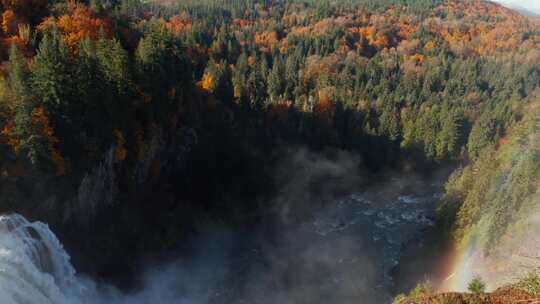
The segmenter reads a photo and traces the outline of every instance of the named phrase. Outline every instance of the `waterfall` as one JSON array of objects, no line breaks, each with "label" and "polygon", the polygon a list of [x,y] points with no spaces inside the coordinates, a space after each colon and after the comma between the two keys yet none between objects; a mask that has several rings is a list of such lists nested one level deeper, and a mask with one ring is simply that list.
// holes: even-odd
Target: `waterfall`
[{"label": "waterfall", "polygon": [[87,298],[85,293],[90,292],[90,288],[84,284],[82,280],[76,277],[76,273],[70,262],[70,258],[59,241],[46,224],[39,222],[30,222],[20,215],[16,214],[0,215],[0,302],[7,304],[30,304],[37,303],[70,304],[85,303],[82,299]]},{"label": "waterfall", "polygon": [[19,214],[0,215],[0,304],[116,304],[189,303],[180,301],[180,297],[174,291],[177,286],[171,285],[178,273],[166,274],[157,273],[159,277],[149,279],[147,288],[128,294],[122,293],[113,287],[106,284],[98,284],[92,280],[76,273],[69,256],[58,239],[45,223],[29,221]]}]

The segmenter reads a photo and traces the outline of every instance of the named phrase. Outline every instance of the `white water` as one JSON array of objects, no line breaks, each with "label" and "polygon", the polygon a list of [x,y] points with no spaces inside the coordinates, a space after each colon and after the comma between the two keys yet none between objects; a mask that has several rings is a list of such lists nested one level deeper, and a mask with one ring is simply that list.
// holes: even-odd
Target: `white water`
[{"label": "white water", "polygon": [[184,304],[191,303],[208,303],[207,299],[203,297],[192,298],[195,293],[184,285],[193,280],[193,284],[204,285],[202,280],[186,275],[181,275],[187,271],[176,265],[166,265],[162,268],[152,269],[143,274],[145,289],[128,294],[124,294],[113,287],[105,284],[98,284],[92,280],[76,273],[69,256],[58,239],[45,223],[39,222],[30,222],[20,215],[16,214],[0,215],[0,304],[139,304],[172,303]]},{"label": "white water", "polygon": [[249,303],[255,304],[294,303],[390,303],[389,288],[394,285],[389,271],[398,264],[402,246],[417,237],[421,230],[432,224],[430,219],[435,201],[434,194],[440,191],[439,187],[421,182],[395,180],[388,184],[347,196],[299,221],[297,225],[270,225],[271,230],[280,231],[280,238],[267,239],[263,228],[247,231],[242,227],[209,226],[192,244],[186,244],[188,254],[177,262],[143,269],[141,276],[144,288],[126,294],[104,284],[98,284],[77,274],[70,262],[70,258],[55,235],[45,223],[28,221],[20,215],[0,215],[0,304],[150,304],[157,303],[202,304]]},{"label": "white water", "polygon": [[383,196],[376,190],[349,196],[318,212],[297,228],[290,227],[283,231],[283,239],[272,243],[260,239],[258,233],[250,237],[243,232],[229,231],[223,227],[211,229],[209,238],[201,237],[199,249],[195,248],[196,258],[149,269],[141,273],[145,288],[127,295],[105,284],[98,284],[77,274],[70,262],[70,258],[55,235],[45,223],[30,222],[18,214],[0,215],[0,304],[142,304],[165,303],[193,304],[258,303],[388,303],[387,287],[391,286],[390,269],[398,263],[401,245],[412,239],[421,228],[431,225],[426,215],[431,211],[433,188],[419,187],[426,192],[405,196],[393,195]]},{"label": "white water", "polygon": [[59,241],[46,224],[39,222],[30,222],[20,215],[16,214],[0,215],[0,303],[5,304],[65,304],[103,303],[107,301],[100,301],[93,283],[89,280],[76,276],[76,272],[70,262],[70,258]]}]

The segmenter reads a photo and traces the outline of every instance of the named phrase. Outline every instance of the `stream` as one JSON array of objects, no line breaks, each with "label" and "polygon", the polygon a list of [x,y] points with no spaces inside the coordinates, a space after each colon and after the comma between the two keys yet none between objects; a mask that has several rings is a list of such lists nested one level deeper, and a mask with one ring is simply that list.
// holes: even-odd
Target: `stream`
[{"label": "stream", "polygon": [[401,263],[403,248],[412,242],[418,247],[424,246],[422,236],[425,230],[433,225],[434,211],[442,192],[442,181],[413,178],[404,182],[402,178],[391,178],[382,185],[342,196],[318,209],[304,219],[291,223],[268,226],[263,220],[257,227],[229,228],[215,224],[209,225],[202,237],[186,243],[187,254],[174,261],[148,267],[142,273],[144,288],[128,293],[122,292],[104,283],[94,281],[76,273],[61,244],[46,224],[28,221],[18,214],[0,216],[0,303],[161,303],[218,304],[237,303],[269,304],[306,303],[391,303],[393,287],[397,284],[391,274],[393,269]]}]

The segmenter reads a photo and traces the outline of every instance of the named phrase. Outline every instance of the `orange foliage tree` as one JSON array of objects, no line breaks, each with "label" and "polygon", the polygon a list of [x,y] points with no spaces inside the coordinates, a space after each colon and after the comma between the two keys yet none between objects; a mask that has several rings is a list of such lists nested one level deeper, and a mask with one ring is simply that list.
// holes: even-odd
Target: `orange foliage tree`
[{"label": "orange foliage tree", "polygon": [[269,49],[276,45],[278,41],[277,33],[274,31],[267,31],[265,32],[259,32],[255,34],[255,43],[260,46],[265,47]]},{"label": "orange foliage tree", "polygon": [[20,153],[21,147],[21,143],[20,139],[12,135],[14,134],[13,129],[13,124],[12,122],[8,122],[8,123],[4,125],[2,129],[0,131],[0,135],[5,138],[7,144],[16,155]]},{"label": "orange foliage tree", "polygon": [[6,11],[11,11],[16,18],[22,22],[33,24],[39,23],[42,18],[48,14],[47,8],[49,4],[47,0],[1,0],[3,7]]},{"label": "orange foliage tree", "polygon": [[191,27],[191,23],[188,17],[175,15],[169,19],[169,21],[164,22],[165,27],[174,34],[177,35],[181,34],[181,33],[189,31]]},{"label": "orange foliage tree", "polygon": [[315,114],[317,115],[319,119],[324,119],[329,124],[334,106],[333,96],[335,92],[335,87],[327,87],[318,91],[318,102],[314,109]]},{"label": "orange foliage tree", "polygon": [[2,29],[4,34],[8,35],[12,35],[17,34],[18,28],[18,26],[20,22],[18,18],[13,11],[8,9],[2,13]]},{"label": "orange foliage tree", "polygon": [[200,84],[201,88],[208,92],[211,91],[213,83],[213,79],[212,75],[208,72],[206,72],[203,76],[201,81]]},{"label": "orange foliage tree", "polygon": [[110,26],[108,21],[97,17],[92,9],[82,4],[71,4],[70,9],[70,13],[63,15],[58,18],[51,17],[41,23],[38,28],[39,30],[43,31],[52,26],[58,27],[61,31],[63,35],[63,39],[70,48],[74,49],[82,39],[89,37],[91,39],[96,39],[100,31],[102,30],[107,33],[110,32]]}]

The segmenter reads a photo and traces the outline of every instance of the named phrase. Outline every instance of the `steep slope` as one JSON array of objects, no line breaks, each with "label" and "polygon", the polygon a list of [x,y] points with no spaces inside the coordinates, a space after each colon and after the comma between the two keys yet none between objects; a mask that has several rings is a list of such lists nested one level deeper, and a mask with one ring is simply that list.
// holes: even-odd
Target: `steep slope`
[{"label": "steep slope", "polygon": [[485,150],[477,161],[455,172],[447,185],[447,191],[440,209],[440,216],[454,216],[454,235],[458,243],[458,249],[446,288],[448,290],[465,290],[468,283],[475,275],[481,275],[488,283],[488,287],[493,289],[502,284],[513,282],[520,277],[540,266],[539,252],[540,208],[540,120],[538,99],[533,98],[527,108],[527,114],[521,122],[512,128],[508,136],[502,139],[496,147]]}]

